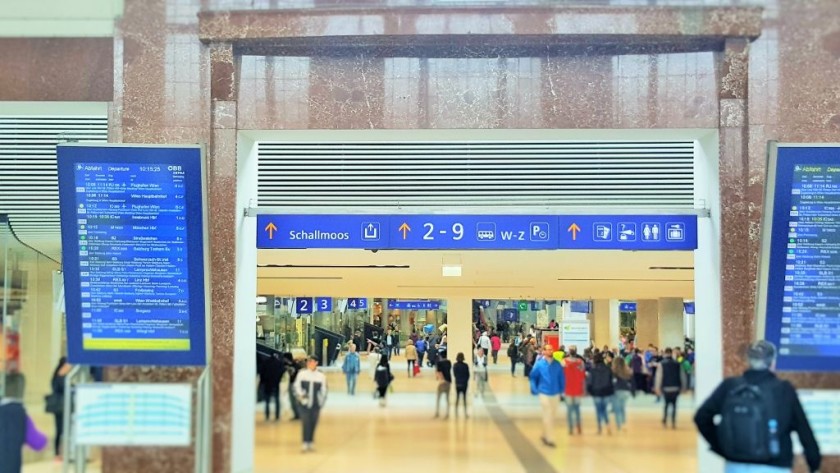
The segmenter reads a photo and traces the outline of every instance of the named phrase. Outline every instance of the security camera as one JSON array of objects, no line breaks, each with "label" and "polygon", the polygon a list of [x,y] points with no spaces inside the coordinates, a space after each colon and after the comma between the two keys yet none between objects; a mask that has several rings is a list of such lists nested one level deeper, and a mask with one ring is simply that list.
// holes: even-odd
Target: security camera
[{"label": "security camera", "polygon": [[372,253],[377,253],[378,251],[378,249],[374,249],[370,250]]}]

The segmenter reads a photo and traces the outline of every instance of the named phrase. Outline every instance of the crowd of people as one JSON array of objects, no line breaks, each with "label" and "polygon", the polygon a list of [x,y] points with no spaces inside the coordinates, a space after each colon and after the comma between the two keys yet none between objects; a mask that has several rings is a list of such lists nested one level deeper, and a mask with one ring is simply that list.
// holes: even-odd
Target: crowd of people
[{"label": "crowd of people", "polygon": [[[610,411],[618,432],[626,425],[626,402],[640,393],[651,393],[664,401],[662,426],[676,428],[677,397],[691,387],[694,361],[693,348],[672,347],[661,350],[651,345],[643,351],[626,342],[617,349],[586,347],[581,355],[575,346],[554,348],[551,344],[541,344],[538,352],[534,335],[521,333],[512,337],[508,349],[514,375],[517,362],[522,362],[533,395],[539,399],[543,422],[542,443],[548,447],[556,447],[554,422],[559,405],[565,403],[569,435],[582,435],[580,407],[585,396],[591,396],[596,414],[597,433],[611,433]],[[796,432],[803,447],[810,471],[817,472],[821,463],[820,451],[794,387],[788,382],[779,380],[772,371],[776,355],[775,346],[760,340],[747,350],[748,370],[741,376],[726,378],[697,411],[693,420],[713,451],[727,460],[727,473],[753,472],[755,464],[788,472],[793,460],[791,433]],[[501,337],[491,330],[481,330],[475,338],[471,369],[464,353],[457,353],[454,364],[446,357],[446,334],[406,341],[407,376],[413,377],[423,360],[421,353],[435,349],[434,373],[437,380],[435,418],[449,419],[451,387],[454,382],[456,397],[454,414],[467,416],[467,393],[471,378],[475,381],[478,395],[483,395],[488,382],[488,365],[497,363]],[[265,419],[271,420],[270,405],[275,403],[274,420],[280,419],[280,382],[288,374],[289,398],[294,420],[301,420],[304,453],[313,451],[315,430],[328,393],[326,376],[318,368],[320,360],[314,355],[298,362],[288,353],[258,359],[260,382],[259,392],[265,401]],[[5,376],[6,396],[0,402],[0,471],[19,472],[22,464],[21,450],[25,445],[37,451],[46,448],[48,438],[37,429],[22,403],[25,381],[23,374],[13,373]],[[56,418],[55,456],[60,459],[63,395],[70,364],[62,357],[53,373],[46,409]],[[376,397],[383,408],[393,380],[390,361],[395,353],[392,349],[381,353],[375,348],[369,356]],[[355,396],[356,382],[361,370],[361,358],[352,341],[340,366],[347,382],[347,393]]]},{"label": "crowd of people", "polygon": [[[511,375],[516,376],[518,363],[523,363],[523,375],[528,379],[531,394],[538,398],[542,414],[542,443],[549,448],[556,447],[554,422],[559,406],[564,403],[569,435],[582,435],[581,408],[585,397],[591,397],[595,412],[597,433],[612,434],[613,425],[620,433],[627,424],[626,404],[631,397],[648,394],[663,404],[662,427],[676,429],[678,397],[693,387],[694,355],[693,346],[659,348],[652,345],[643,350],[634,346],[634,340],[623,339],[617,348],[588,346],[580,353],[576,346],[538,345],[537,334],[530,331],[510,334],[507,350],[511,363]],[[821,457],[806,417],[790,383],[778,381],[770,370],[775,354],[774,348],[764,341],[751,346],[748,357],[751,368],[741,377],[727,379],[697,411],[694,421],[713,449],[727,460],[727,471],[741,472],[740,465],[788,466],[792,459],[790,433],[796,431],[803,442],[811,471],[817,471]],[[451,412],[450,399],[453,383],[456,397],[453,415],[468,417],[467,397],[470,381],[474,382],[477,396],[483,396],[487,388],[488,365],[497,364],[503,336],[496,331],[481,327],[475,334],[470,364],[464,353],[457,353],[453,364],[447,356],[445,332],[414,337],[406,341],[405,350],[407,377],[414,377],[421,366],[432,367],[437,384],[434,418],[448,419]],[[320,411],[326,399],[326,378],[317,369],[317,359],[310,357],[304,370],[306,381],[293,375],[302,369],[290,360],[277,357],[261,368],[290,372],[290,399],[297,419],[299,413],[303,421],[303,451],[312,451],[314,433]],[[373,346],[368,359],[375,388],[374,396],[383,408],[394,379],[390,362],[396,353],[390,346],[385,348]],[[754,438],[747,447],[739,443],[750,436],[737,434],[763,425],[772,425],[772,434],[781,439],[775,446],[777,451],[771,457],[748,452],[757,448]],[[354,343],[350,343],[340,368],[347,379],[347,394],[355,395],[356,380],[361,371],[360,357]],[[279,398],[278,377],[265,376],[266,419],[269,419],[269,400]],[[716,423],[711,419],[751,410],[758,413],[750,425],[744,426],[744,418]],[[773,402],[773,409],[760,407],[761,397],[753,394],[763,390],[765,398],[780,396],[785,399],[784,406]],[[730,399],[740,390],[754,395]],[[773,417],[768,424],[761,415]]]}]

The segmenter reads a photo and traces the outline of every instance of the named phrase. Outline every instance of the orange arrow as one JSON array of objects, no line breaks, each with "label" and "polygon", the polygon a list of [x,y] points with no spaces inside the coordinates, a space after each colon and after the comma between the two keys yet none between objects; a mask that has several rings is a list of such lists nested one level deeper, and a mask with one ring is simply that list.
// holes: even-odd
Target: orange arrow
[{"label": "orange arrow", "polygon": [[404,222],[398,229],[398,231],[402,232],[404,241],[407,237],[407,233],[411,231],[411,229],[408,225],[408,224]]},{"label": "orange arrow", "polygon": [[277,228],[273,223],[274,222],[269,222],[269,224],[265,227],[265,231],[267,231],[269,235],[269,240],[273,239],[273,235]]},{"label": "orange arrow", "polygon": [[581,231],[581,229],[576,223],[572,223],[568,228],[567,231],[571,232],[573,241],[576,240],[577,232]]}]

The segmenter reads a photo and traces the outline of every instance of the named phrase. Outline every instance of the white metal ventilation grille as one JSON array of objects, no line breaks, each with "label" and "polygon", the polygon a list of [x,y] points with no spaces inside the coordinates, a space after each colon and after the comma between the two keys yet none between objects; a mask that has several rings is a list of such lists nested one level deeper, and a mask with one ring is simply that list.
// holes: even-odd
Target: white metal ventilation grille
[{"label": "white metal ventilation grille", "polygon": [[551,206],[692,209],[694,205],[694,141],[418,141],[392,142],[258,142],[258,206],[263,207],[341,206]]},{"label": "white metal ventilation grille", "polygon": [[8,214],[12,229],[21,241],[60,262],[61,251],[56,160],[56,143],[69,141],[92,142],[107,142],[107,116],[0,116],[0,213]]}]

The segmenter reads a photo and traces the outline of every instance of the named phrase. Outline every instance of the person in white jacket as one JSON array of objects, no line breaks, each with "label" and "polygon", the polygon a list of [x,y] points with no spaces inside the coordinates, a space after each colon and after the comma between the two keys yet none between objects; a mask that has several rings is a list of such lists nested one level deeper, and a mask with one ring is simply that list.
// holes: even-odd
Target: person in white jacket
[{"label": "person in white jacket", "polygon": [[327,395],[327,383],[325,375],[317,369],[319,360],[316,356],[310,356],[307,361],[307,369],[298,373],[294,386],[294,392],[299,404],[303,435],[303,452],[312,451],[314,434],[319,419],[320,411],[325,403]]}]

